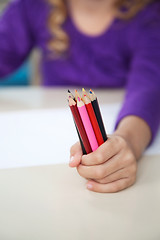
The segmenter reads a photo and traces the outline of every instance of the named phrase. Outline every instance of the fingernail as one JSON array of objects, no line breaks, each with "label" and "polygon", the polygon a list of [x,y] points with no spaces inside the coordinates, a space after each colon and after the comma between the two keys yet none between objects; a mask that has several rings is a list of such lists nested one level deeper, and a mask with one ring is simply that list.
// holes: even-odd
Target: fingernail
[{"label": "fingernail", "polygon": [[74,157],[73,155],[70,159],[70,163],[74,161]]},{"label": "fingernail", "polygon": [[90,184],[87,184],[87,188],[90,189],[92,189],[93,185],[92,187],[92,184],[88,183]]}]

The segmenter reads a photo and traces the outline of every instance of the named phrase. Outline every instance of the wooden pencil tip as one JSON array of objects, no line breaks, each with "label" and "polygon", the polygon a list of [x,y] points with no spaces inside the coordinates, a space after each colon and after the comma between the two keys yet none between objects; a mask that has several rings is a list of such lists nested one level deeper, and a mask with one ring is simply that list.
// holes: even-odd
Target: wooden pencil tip
[{"label": "wooden pencil tip", "polygon": [[68,88],[68,93],[71,93],[69,89]]},{"label": "wooden pencil tip", "polygon": [[82,91],[85,92],[85,90],[86,89],[82,88]]},{"label": "wooden pencil tip", "polygon": [[80,97],[78,97],[78,101],[80,102]]}]

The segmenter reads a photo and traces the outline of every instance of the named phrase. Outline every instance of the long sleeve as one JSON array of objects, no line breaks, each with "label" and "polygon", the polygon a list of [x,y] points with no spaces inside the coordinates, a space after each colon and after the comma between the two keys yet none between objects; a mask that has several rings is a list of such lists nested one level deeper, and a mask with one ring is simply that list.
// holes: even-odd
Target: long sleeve
[{"label": "long sleeve", "polygon": [[26,14],[25,4],[25,0],[15,0],[10,3],[8,7],[0,18],[0,77],[2,77],[9,74],[18,68],[23,62],[26,58],[30,52],[34,44],[34,40]]},{"label": "long sleeve", "polygon": [[132,32],[131,36],[132,53],[132,57],[126,90],[126,93],[123,105],[118,117],[116,127],[118,124],[125,116],[132,115],[138,116],[146,121],[149,126],[151,130],[152,136],[152,142],[155,137],[160,123],[160,14],[155,10],[150,16],[144,17],[143,23],[139,22],[139,28],[137,32]]}]

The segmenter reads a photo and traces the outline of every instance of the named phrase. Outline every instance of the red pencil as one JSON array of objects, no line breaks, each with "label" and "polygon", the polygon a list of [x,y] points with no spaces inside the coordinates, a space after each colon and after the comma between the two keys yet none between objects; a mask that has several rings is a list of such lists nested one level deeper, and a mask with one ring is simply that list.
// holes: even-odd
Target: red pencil
[{"label": "red pencil", "polygon": [[100,130],[98,122],[93,108],[91,102],[91,101],[84,93],[83,98],[83,100],[85,104],[90,120],[95,134],[97,141],[99,146],[103,144],[104,142],[101,131]]},{"label": "red pencil", "polygon": [[92,105],[93,108],[98,122],[99,126],[100,129],[103,137],[104,143],[107,139],[107,136],[104,125],[102,118],[102,117],[99,106],[97,98],[94,92],[90,89],[89,94],[90,92],[90,98]]},{"label": "red pencil", "polygon": [[92,151],[88,138],[86,134],[86,132],[84,128],[84,126],[79,113],[76,103],[70,96],[69,99],[69,105],[74,119],[76,123],[76,125],[78,129],[80,135],[85,149],[87,154],[92,152]]}]

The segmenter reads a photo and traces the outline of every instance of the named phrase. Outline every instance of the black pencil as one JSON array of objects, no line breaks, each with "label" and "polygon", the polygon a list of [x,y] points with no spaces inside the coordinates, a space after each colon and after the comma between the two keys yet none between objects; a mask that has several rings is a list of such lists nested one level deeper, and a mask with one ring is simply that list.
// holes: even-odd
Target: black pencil
[{"label": "black pencil", "polygon": [[101,114],[97,98],[93,91],[91,90],[88,92],[90,93],[90,97],[93,108],[98,122],[102,135],[104,141],[108,140],[107,139],[107,136],[104,125]]},{"label": "black pencil", "polygon": [[74,122],[77,132],[81,146],[83,154],[83,155],[86,154],[87,154],[87,153],[84,146],[80,135],[76,124],[74,119],[73,118]]}]

